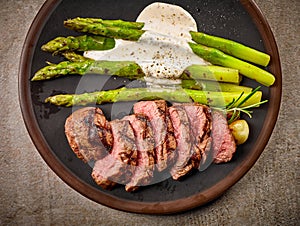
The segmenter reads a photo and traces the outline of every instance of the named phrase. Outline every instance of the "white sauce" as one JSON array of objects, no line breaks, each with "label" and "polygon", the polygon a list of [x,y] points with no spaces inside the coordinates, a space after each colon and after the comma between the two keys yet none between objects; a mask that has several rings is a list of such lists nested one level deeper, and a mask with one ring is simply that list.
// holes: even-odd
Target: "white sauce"
[{"label": "white sauce", "polygon": [[[153,3],[145,8],[140,14],[136,21],[145,23],[143,30],[147,31],[140,37],[138,41],[132,41],[116,40],[116,45],[114,49],[103,51],[89,51],[85,52],[84,56],[97,60],[124,61],[134,61],[141,66],[142,69],[146,76],[145,80],[150,83],[156,82],[158,84],[162,83],[166,84],[171,83],[174,85],[181,82],[177,80],[183,72],[185,68],[193,64],[203,65],[207,64],[204,60],[193,53],[188,44],[188,42],[192,41],[189,31],[197,31],[197,26],[195,21],[191,15],[181,7],[164,3]],[[173,79],[173,81],[169,81],[166,83],[165,79]]]}]

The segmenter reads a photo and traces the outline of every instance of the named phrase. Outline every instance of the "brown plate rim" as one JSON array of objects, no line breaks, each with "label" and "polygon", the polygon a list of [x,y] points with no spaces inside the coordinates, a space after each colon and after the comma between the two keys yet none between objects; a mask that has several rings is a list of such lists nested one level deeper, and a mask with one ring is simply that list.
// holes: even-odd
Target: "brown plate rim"
[{"label": "brown plate rim", "polygon": [[250,156],[239,165],[238,168],[212,187],[192,196],[182,199],[178,199],[174,201],[160,202],[141,202],[124,200],[102,192],[81,180],[68,169],[54,156],[43,135],[36,120],[32,105],[29,85],[29,81],[24,75],[30,71],[28,62],[32,59],[35,45],[44,19],[48,17],[53,8],[61,1],[57,0],[47,0],[44,4],[36,16],[30,28],[25,40],[21,56],[18,79],[19,101],[24,121],[29,134],[35,146],[44,160],[53,171],[66,183],[74,189],[86,197],[100,204],[116,209],[129,212],[152,214],[167,214],[176,213],[192,209],[203,205],[219,197],[245,175],[255,163],[263,151],[269,140],[276,123],[279,112],[281,100],[282,84],[281,65],[277,45],[274,36],[266,18],[255,2],[251,0],[242,0],[240,1],[254,21],[265,45],[266,52],[270,54],[272,59],[269,68],[276,78],[276,82],[270,89],[270,94],[269,107],[264,124],[263,128],[261,132],[265,136],[261,136],[257,139]]}]

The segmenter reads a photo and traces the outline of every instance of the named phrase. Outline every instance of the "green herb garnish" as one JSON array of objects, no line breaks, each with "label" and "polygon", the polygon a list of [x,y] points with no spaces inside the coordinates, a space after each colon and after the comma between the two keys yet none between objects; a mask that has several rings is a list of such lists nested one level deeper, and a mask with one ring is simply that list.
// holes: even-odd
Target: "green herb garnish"
[{"label": "green herb garnish", "polygon": [[254,104],[248,106],[242,107],[241,106],[262,87],[258,86],[258,87],[251,91],[244,99],[240,101],[241,97],[243,96],[244,92],[242,92],[240,96],[236,99],[232,99],[234,100],[226,106],[226,113],[228,114],[233,113],[228,121],[228,125],[229,124],[236,120],[240,117],[241,112],[242,112],[248,115],[250,119],[252,116],[253,111],[249,109],[256,107],[259,107],[260,105],[265,103],[269,101],[268,100],[264,100]]}]

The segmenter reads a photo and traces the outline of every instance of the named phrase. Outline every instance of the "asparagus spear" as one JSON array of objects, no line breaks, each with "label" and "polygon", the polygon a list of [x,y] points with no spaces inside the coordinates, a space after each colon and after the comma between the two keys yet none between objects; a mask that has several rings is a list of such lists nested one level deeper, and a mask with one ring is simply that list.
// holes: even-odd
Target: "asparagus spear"
[{"label": "asparagus spear", "polygon": [[71,62],[78,62],[91,61],[93,62],[94,60],[83,56],[74,52],[70,51],[66,51],[68,52],[63,52],[62,54],[65,58]]},{"label": "asparagus spear", "polygon": [[190,42],[189,44],[195,54],[199,55],[199,56],[213,64],[219,65],[236,69],[238,69],[240,73],[251,79],[253,79],[262,84],[266,86],[271,86],[275,81],[275,77],[270,73],[262,69],[251,64],[228,55],[217,49],[201,45],[202,44],[195,44]]},{"label": "asparagus spear", "polygon": [[247,93],[252,91],[252,88],[250,87],[242,86],[230,83],[219,82],[202,80],[182,80],[182,87],[188,89],[193,89],[206,91],[223,92],[243,92]]},{"label": "asparagus spear", "polygon": [[106,50],[114,48],[115,44],[115,40],[111,38],[108,38],[100,36],[93,36],[81,35],[83,36],[72,37],[74,36],[62,37],[58,37],[50,41],[42,46],[41,49],[44,51],[51,52],[55,54],[59,52],[68,51],[77,51],[98,50]]},{"label": "asparagus spear", "polygon": [[[222,82],[228,82],[232,83],[239,84],[241,80],[241,76],[239,74],[238,70],[231,68],[222,67],[218,66],[210,65],[197,65],[193,64],[195,65],[188,66],[180,77],[181,79],[192,80],[198,80],[198,79],[215,81]],[[77,61],[92,60],[94,59],[87,58],[73,52],[67,52],[63,54],[67,59],[73,62]]]},{"label": "asparagus spear", "polygon": [[[211,65],[191,65],[186,68],[180,78],[182,79],[191,80],[208,80],[222,82],[228,82],[232,83],[239,84],[241,77],[236,69],[229,68]],[[80,62],[87,60],[92,60],[93,62],[93,59],[87,58],[74,52],[66,52],[62,54],[70,61],[75,62],[81,61]]]},{"label": "asparagus spear", "polygon": [[249,47],[234,41],[223,38],[210,35],[201,32],[197,32],[191,31],[190,33],[192,37],[192,38],[196,43],[215,48],[220,50],[228,54],[247,61],[264,66],[267,66],[270,60],[270,56],[267,54]]},{"label": "asparagus spear", "polygon": [[[60,77],[65,75],[72,74],[77,74],[82,75],[92,73],[97,74],[116,75],[122,77],[126,77],[132,79],[136,79],[143,78],[145,75],[139,65],[133,62],[129,61],[95,61],[72,52],[65,52],[64,56],[72,62],[64,61],[58,64],[51,64],[37,71],[31,81],[37,81]],[[208,65],[210,66],[197,65],[193,65],[186,68],[181,78],[184,79],[203,79],[215,81],[228,82],[234,83],[238,84],[240,80],[239,76],[238,71],[233,69]]]},{"label": "asparagus spear", "polygon": [[86,73],[86,72],[90,67],[93,62],[92,61],[76,62],[62,61],[64,62],[62,62],[58,64],[51,64],[37,71],[31,81],[37,81],[50,79],[63,76],[63,75],[72,74],[78,74],[82,75]]},{"label": "asparagus spear", "polygon": [[140,30],[141,29],[144,27],[144,23],[142,22],[135,22],[120,20],[105,20],[98,18],[83,18],[77,17],[76,20],[79,21],[92,24],[101,24],[105,26],[114,27],[121,27],[125,28],[136,29]]},{"label": "asparagus spear", "polygon": [[[186,68],[180,78],[182,79],[191,80],[208,80],[222,82],[228,82],[232,83],[239,84],[241,77],[236,69],[229,68],[211,65],[191,65]],[[75,62],[81,61],[80,62],[87,60],[91,60],[93,61],[94,60],[89,58],[83,57],[83,56],[73,52],[66,52],[62,54],[70,61]],[[239,90],[236,91],[240,91],[240,88]],[[191,83],[188,84],[191,85]],[[195,81],[194,84],[195,86]]]},{"label": "asparagus spear", "polygon": [[[153,100],[158,99],[164,99],[169,101],[180,102],[196,102],[207,105],[213,106],[224,107],[232,102],[236,99],[240,98],[240,100],[236,102],[237,105],[241,102],[243,97],[245,97],[250,93],[230,92],[209,92],[196,90],[184,89],[180,89],[176,90],[172,89],[160,89],[138,88],[127,88],[123,87],[123,88],[113,90],[92,92],[93,93],[73,94],[64,94],[52,96],[48,97],[45,101],[58,106],[64,106],[68,107],[78,105],[84,106],[90,104],[94,104],[113,103],[123,101]],[[259,90],[240,106],[248,106],[259,103],[261,100],[262,94]]]},{"label": "asparagus spear", "polygon": [[88,60],[84,61],[74,62],[64,61],[58,64],[51,64],[37,71],[31,81],[36,81],[45,80],[53,78],[59,77],[70,74],[77,74],[81,75],[93,73],[97,74],[116,75],[122,77],[126,77],[132,79],[141,78],[145,75],[139,65],[134,62],[128,61],[101,61]]},{"label": "asparagus spear", "polygon": [[[213,74],[216,72],[213,69],[218,67],[212,66],[205,66],[197,65],[193,65],[191,70],[189,69],[190,67],[187,68],[182,76],[182,88],[201,90],[207,91],[226,92],[250,92],[253,88],[238,85],[231,83],[227,83],[214,81],[218,77],[211,75],[211,78],[213,81],[204,80],[193,80],[194,77],[198,78],[207,79],[206,75],[208,71]],[[88,61],[94,62],[94,60],[73,52],[63,52],[63,56],[71,62],[66,65],[70,66],[72,62],[83,62]],[[52,74],[53,75],[47,74],[47,76],[36,74],[32,80],[35,81],[53,78],[52,75],[56,78],[56,75]],[[229,77],[233,78],[233,80],[227,80],[231,82],[236,81],[236,77],[227,72]],[[50,65],[57,68],[58,65],[52,64]],[[232,74],[234,75],[237,72],[234,70]],[[70,71],[75,73],[77,69]],[[78,66],[79,68],[80,64],[73,64]],[[43,73],[48,73],[45,69]],[[195,73],[197,75],[191,75],[191,73]],[[196,71],[197,68],[199,68],[199,72]],[[74,68],[78,68],[75,65]],[[202,77],[200,73],[200,72],[202,72]],[[142,73],[140,77],[143,77]],[[82,71],[78,73],[83,73]],[[207,67],[206,71],[205,67]],[[223,69],[227,70],[226,68]],[[68,70],[62,70],[67,71]],[[50,69],[51,71],[51,66]],[[225,73],[226,75],[226,70]]]},{"label": "asparagus spear", "polygon": [[[132,28],[129,28],[125,26],[107,26],[106,24],[100,23],[96,23],[92,21],[86,20],[84,20],[80,18],[74,18],[76,19],[71,19],[64,21],[64,25],[68,28],[79,32],[85,32],[97,35],[101,35],[106,37],[120,39],[135,41],[137,41],[145,31],[143,30],[136,29]],[[126,22],[129,23],[131,22]]]},{"label": "asparagus spear", "polygon": [[[230,68],[223,67],[211,65],[191,65],[186,68],[180,78],[182,79],[189,80],[200,80],[208,80],[222,82],[227,82],[237,84],[239,84],[241,80],[241,76],[239,75],[238,70]],[[62,54],[70,61],[75,62],[89,60],[93,61],[94,60],[89,58],[83,57],[83,56],[73,52],[66,52]],[[194,81],[193,86],[196,87]],[[191,85],[191,82],[188,84],[186,85]],[[236,91],[240,91],[240,89],[236,90],[235,88]]]},{"label": "asparagus spear", "polygon": [[181,77],[183,79],[196,79],[194,80],[202,79],[216,81],[225,82],[229,82],[238,84],[240,82],[240,78],[238,70],[230,68],[223,67],[211,65],[207,66],[208,65],[191,65],[186,68],[183,73]]}]

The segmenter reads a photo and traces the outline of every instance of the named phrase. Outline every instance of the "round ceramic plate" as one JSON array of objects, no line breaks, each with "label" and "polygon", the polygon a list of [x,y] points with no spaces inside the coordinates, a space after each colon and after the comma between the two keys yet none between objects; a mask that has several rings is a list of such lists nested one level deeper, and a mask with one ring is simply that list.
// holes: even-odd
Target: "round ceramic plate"
[{"label": "round ceramic plate", "polygon": [[[72,108],[58,107],[43,103],[44,99],[52,94],[78,92],[78,85],[82,76],[67,76],[63,78],[40,82],[29,82],[36,70],[46,66],[46,60],[55,63],[62,61],[62,57],[49,54],[41,51],[41,45],[58,36],[77,35],[79,34],[64,28],[63,21],[70,18],[81,17],[98,17],[106,19],[119,19],[134,21],[142,9],[154,1],[148,0],[135,1],[113,0],[109,1],[99,0],[49,0],[43,6],[34,20],[26,38],[21,59],[19,77],[19,94],[21,107],[25,123],[31,137],[37,149],[47,163],[55,173],[74,189],[90,199],[112,208],[132,212],[159,214],[173,213],[188,210],[205,204],[217,198],[238,181],[254,164],[266,146],[276,122],[280,104],[281,92],[281,74],[280,61],[276,44],[271,30],[265,18],[254,2],[249,0],[205,0],[199,1],[189,0],[183,1],[179,0],[163,1],[181,6],[189,12],[195,19],[198,25],[198,30],[211,34],[235,40],[244,44],[265,52],[271,55],[271,62],[267,69],[276,76],[276,83],[271,87],[262,87],[263,99],[269,99],[268,103],[255,110],[252,119],[247,119],[251,130],[249,140],[238,148],[237,152],[231,162],[224,164],[212,164],[205,171],[197,172],[181,181],[175,181],[170,178],[156,184],[144,187],[133,193],[126,192],[122,186],[116,188],[111,191],[104,190],[95,184],[91,176],[91,167],[77,158],[71,150],[64,134],[64,126],[65,120],[72,112]],[[90,75],[82,87],[82,91],[95,91],[103,81],[97,76]],[[114,89],[129,81],[116,79],[109,79],[105,84],[105,89]],[[256,82],[244,78],[242,85],[254,87],[259,86]],[[111,104],[100,105],[106,115],[111,111]],[[125,105],[130,103],[120,103],[120,109]]]}]

